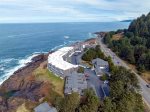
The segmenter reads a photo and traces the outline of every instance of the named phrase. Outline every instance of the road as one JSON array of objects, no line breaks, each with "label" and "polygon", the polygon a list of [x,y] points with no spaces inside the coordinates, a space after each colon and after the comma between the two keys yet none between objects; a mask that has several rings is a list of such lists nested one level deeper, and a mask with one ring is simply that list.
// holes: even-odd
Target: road
[{"label": "road", "polygon": [[[114,62],[114,64],[118,66],[122,66],[128,69],[130,69],[130,67],[128,67],[128,65],[124,62],[113,52],[108,48],[107,47],[102,41],[102,38],[98,37],[98,43],[100,44],[101,48],[101,49],[104,53],[106,56],[110,56],[111,57],[113,62]],[[141,94],[145,102],[150,108],[150,88],[148,88],[146,87],[147,83],[147,82],[142,79],[136,72],[132,70],[132,72],[136,74],[137,78],[138,78],[141,89]]]}]

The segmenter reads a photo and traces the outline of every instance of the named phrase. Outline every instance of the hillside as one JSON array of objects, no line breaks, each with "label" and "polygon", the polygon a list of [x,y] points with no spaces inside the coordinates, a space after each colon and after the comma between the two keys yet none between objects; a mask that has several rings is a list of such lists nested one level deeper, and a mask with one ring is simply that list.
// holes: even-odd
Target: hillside
[{"label": "hillside", "polygon": [[[104,39],[104,43],[106,44],[123,59],[129,63],[136,66],[136,69],[141,72],[150,71],[150,13],[146,15],[143,15],[140,17],[132,21],[128,29],[120,30],[113,32],[113,31],[106,34]],[[118,39],[114,39],[114,35],[118,35],[119,34],[123,34],[123,36],[122,37]],[[148,75],[147,80],[150,81],[150,76],[149,77]]]}]

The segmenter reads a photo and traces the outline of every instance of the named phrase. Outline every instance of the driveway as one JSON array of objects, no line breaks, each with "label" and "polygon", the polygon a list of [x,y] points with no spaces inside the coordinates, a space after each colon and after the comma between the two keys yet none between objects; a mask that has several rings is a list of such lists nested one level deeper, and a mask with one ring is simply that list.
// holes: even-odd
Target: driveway
[{"label": "driveway", "polygon": [[101,81],[97,75],[96,76],[95,72],[90,69],[85,69],[85,74],[89,75],[88,80],[87,81],[89,89],[90,87],[94,87],[93,88],[95,91],[97,96],[101,99],[105,98],[104,97],[104,94],[101,87],[103,85],[103,81]]}]

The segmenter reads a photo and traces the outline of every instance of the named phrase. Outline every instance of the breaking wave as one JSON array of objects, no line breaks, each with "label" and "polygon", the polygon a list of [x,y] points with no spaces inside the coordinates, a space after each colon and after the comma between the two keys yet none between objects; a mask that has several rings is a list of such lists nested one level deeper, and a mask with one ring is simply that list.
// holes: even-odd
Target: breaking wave
[{"label": "breaking wave", "polygon": [[[39,53],[35,53],[30,56],[25,57],[24,59],[19,59],[21,60],[17,59],[13,59],[13,58],[8,59],[0,60],[0,71],[4,73],[4,75],[0,76],[0,84],[1,84],[11,76],[14,72],[23,67],[27,65],[26,64],[32,61],[32,58],[38,55],[39,55]],[[5,65],[11,63],[13,61],[17,61],[17,66],[10,68],[7,69]]]}]

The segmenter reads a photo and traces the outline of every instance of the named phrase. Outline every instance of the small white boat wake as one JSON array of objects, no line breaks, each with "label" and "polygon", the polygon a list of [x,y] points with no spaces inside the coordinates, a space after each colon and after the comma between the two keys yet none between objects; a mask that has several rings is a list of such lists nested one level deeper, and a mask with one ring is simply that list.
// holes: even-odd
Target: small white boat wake
[{"label": "small white boat wake", "polygon": [[64,38],[69,39],[67,38],[71,38],[68,36],[64,36]]}]

